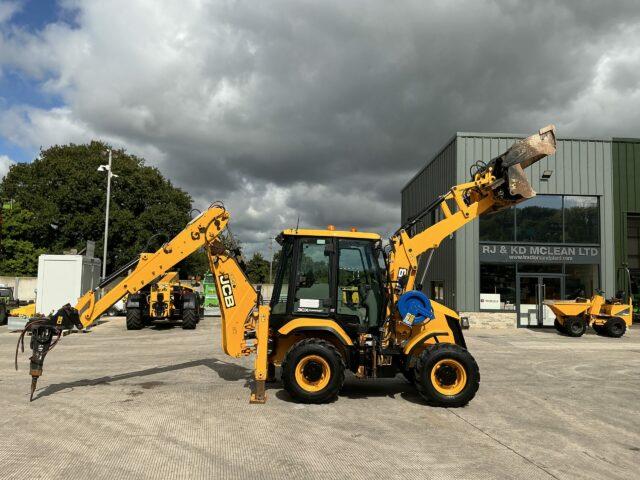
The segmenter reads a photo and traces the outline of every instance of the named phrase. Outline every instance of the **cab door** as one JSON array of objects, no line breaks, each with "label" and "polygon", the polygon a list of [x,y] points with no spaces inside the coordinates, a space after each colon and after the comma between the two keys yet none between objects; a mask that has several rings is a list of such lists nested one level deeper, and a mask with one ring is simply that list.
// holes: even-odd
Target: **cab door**
[{"label": "cab door", "polygon": [[381,317],[383,305],[383,297],[381,276],[374,243],[370,240],[348,239],[338,239],[337,274],[337,318],[358,326],[360,331],[366,331],[377,328],[381,323]]}]

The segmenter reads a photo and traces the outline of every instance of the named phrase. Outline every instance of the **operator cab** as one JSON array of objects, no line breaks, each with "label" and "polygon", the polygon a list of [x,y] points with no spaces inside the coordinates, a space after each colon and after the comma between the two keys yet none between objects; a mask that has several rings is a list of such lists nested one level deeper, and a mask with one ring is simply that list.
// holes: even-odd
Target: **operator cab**
[{"label": "operator cab", "polygon": [[282,247],[279,266],[271,300],[271,323],[278,326],[294,318],[306,317],[331,319],[336,321],[351,335],[372,331],[377,331],[382,322],[384,308],[383,275],[386,269],[382,254],[380,237],[376,234],[352,231],[338,231],[330,229],[326,230],[291,229],[283,231],[277,238]]}]

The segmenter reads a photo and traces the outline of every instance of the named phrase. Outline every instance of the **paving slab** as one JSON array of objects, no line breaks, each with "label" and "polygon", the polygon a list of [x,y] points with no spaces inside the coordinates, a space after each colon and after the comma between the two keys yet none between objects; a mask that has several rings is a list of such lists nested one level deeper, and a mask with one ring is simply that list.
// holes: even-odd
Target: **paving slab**
[{"label": "paving slab", "polygon": [[29,403],[28,354],[20,355],[20,372],[14,372],[13,357],[17,335],[0,326],[0,478],[131,479],[277,478],[420,479],[551,479],[638,479],[640,468],[640,330],[635,328],[619,340],[589,334],[575,340],[548,330],[470,330],[466,334],[469,347],[480,365],[482,381],[478,395],[465,409],[442,409],[426,406],[405,378],[361,381],[349,376],[338,400],[326,405],[303,405],[292,402],[279,382],[270,386],[266,405],[249,405],[251,359],[230,359],[221,350],[219,318],[205,318],[194,332],[165,326],[127,332],[122,318],[111,318],[88,333],[69,335],[50,354],[33,403]]}]

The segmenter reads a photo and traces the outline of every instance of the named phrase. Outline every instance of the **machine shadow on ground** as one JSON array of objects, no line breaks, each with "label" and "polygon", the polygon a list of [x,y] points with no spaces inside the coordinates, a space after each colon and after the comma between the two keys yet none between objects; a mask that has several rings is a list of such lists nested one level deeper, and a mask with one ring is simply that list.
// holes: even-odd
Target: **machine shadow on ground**
[{"label": "machine shadow on ground", "polygon": [[208,358],[206,359],[197,360],[161,367],[156,367],[110,376],[105,376],[92,379],[82,379],[77,381],[54,384],[49,385],[39,392],[34,397],[34,401],[45,397],[50,396],[65,390],[74,390],[75,388],[108,385],[119,381],[143,377],[200,366],[205,366],[216,372],[220,378],[226,381],[235,381],[245,379],[245,387],[250,386],[252,370],[236,364],[222,361],[215,358]]}]

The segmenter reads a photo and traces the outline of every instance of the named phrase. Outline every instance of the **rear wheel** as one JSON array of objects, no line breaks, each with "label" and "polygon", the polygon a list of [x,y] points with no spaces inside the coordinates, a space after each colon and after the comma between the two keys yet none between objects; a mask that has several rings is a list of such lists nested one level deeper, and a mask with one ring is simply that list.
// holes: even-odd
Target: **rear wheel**
[{"label": "rear wheel", "polygon": [[606,335],[610,337],[617,338],[623,336],[626,331],[626,324],[622,318],[615,317],[608,320],[607,321],[604,326],[604,331]]},{"label": "rear wheel", "polygon": [[336,397],[344,382],[345,376],[344,372],[346,367],[343,358],[334,345],[326,341],[315,338],[311,338],[300,341],[291,347],[282,363],[282,380],[284,388],[294,400],[305,403],[327,403]]},{"label": "rear wheel", "polygon": [[184,309],[182,317],[182,329],[195,329],[198,322],[198,318],[195,309]]},{"label": "rear wheel", "polygon": [[127,330],[139,330],[143,328],[144,324],[141,312],[139,308],[128,308],[126,315],[126,324]]},{"label": "rear wheel", "polygon": [[416,380],[415,384],[420,394],[430,405],[444,407],[461,407],[467,404],[475,395],[479,387],[480,375],[478,366],[472,355],[463,347],[453,344],[436,344],[424,350],[418,360],[416,371]]},{"label": "rear wheel", "polygon": [[565,332],[568,336],[573,337],[579,337],[583,335],[586,331],[587,325],[583,319],[579,317],[567,317],[565,321]]}]

